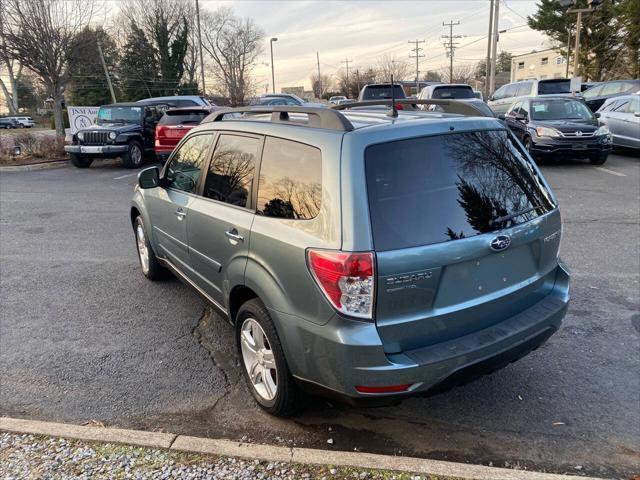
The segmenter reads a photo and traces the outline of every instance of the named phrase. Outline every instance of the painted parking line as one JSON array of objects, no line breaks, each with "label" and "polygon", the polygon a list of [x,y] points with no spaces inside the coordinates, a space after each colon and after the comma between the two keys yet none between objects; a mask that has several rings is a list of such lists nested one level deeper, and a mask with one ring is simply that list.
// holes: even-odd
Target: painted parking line
[{"label": "painted parking line", "polygon": [[602,167],[595,167],[595,169],[609,174],[622,177],[626,177],[628,175],[618,172]]},{"label": "painted parking line", "polygon": [[133,176],[138,174],[138,172],[134,172],[134,173],[127,174],[117,177],[114,178],[114,180],[117,180]]}]

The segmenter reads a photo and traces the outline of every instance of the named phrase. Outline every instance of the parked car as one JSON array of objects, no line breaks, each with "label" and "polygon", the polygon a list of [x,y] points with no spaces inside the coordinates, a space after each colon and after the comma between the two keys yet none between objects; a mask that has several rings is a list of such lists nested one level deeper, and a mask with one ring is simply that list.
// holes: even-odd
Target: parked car
[{"label": "parked car", "polygon": [[478,90],[473,90],[473,91],[475,98],[480,99],[478,100],[484,101],[484,93]]},{"label": "parked car", "polygon": [[176,108],[183,107],[200,106],[207,107],[211,106],[210,102],[203,97],[195,95],[184,95],[180,96],[173,96],[153,97],[140,100],[136,103],[141,103],[149,105],[167,105]]},{"label": "parked car", "polygon": [[13,118],[18,124],[20,129],[21,128],[30,128],[36,125],[32,117],[22,116],[20,117],[10,117],[8,118]]},{"label": "parked car", "polygon": [[597,118],[582,101],[568,97],[559,97],[542,96],[523,99],[515,102],[510,108],[505,117],[505,121],[514,134],[518,137],[534,159],[560,159],[569,157],[588,158],[593,165],[601,165],[605,163],[612,148],[611,137],[607,126],[598,126]]},{"label": "parked car", "polygon": [[615,81],[605,82],[583,92],[582,95],[588,107],[595,113],[604,103],[607,99],[634,93],[640,93],[640,80],[621,80]]},{"label": "parked car", "polygon": [[634,94],[632,95],[619,96],[608,99],[595,115],[598,117],[599,125],[608,127],[612,136],[613,145],[616,146],[636,149],[640,149],[640,94]]},{"label": "parked car", "polygon": [[326,108],[325,104],[309,102],[306,100],[301,98],[294,94],[265,94],[256,100],[255,105],[288,105],[295,106],[318,107]]},{"label": "parked car", "polygon": [[153,155],[155,141],[155,127],[169,105],[147,104],[135,103],[119,103],[101,106],[98,112],[97,124],[79,131],[72,136],[72,144],[64,146],[65,151],[69,154],[73,165],[79,168],[88,168],[95,158],[110,158],[121,157],[123,164],[126,168],[137,168],[143,165],[145,157]]},{"label": "parked car", "polygon": [[530,96],[553,95],[564,94],[568,96],[571,94],[570,83],[570,79],[548,79],[544,80],[526,80],[507,84],[501,87],[490,96],[487,103],[489,106],[497,115],[506,113],[510,106],[515,102]]},{"label": "parked car", "polygon": [[334,104],[338,104],[338,102],[342,100],[346,100],[348,98],[345,96],[333,96],[329,98],[329,103]]},{"label": "parked car", "polygon": [[344,98],[344,99],[339,100],[335,103],[338,105],[342,105],[347,104],[354,103],[357,101],[353,99]]},{"label": "parked car", "polygon": [[[418,97],[419,100],[440,99],[451,99],[458,100],[472,104],[487,116],[494,116],[494,113],[486,103],[476,97],[473,90],[469,85],[463,84],[438,84],[423,88]],[[434,111],[442,111],[441,108],[435,105],[418,105],[419,109]]]},{"label": "parked car", "polygon": [[249,107],[214,113],[185,136],[164,168],[153,167],[141,171],[130,212],[142,273],[153,281],[169,270],[192,287],[232,323],[242,372],[257,403],[271,414],[286,415],[301,405],[300,389],[330,395],[352,403],[386,404],[411,395],[446,389],[508,364],[540,346],[559,328],[569,300],[569,273],[558,257],[562,225],[557,200],[532,160],[503,123],[494,118],[423,112],[388,116],[385,111],[315,108],[277,106]]},{"label": "parked car", "polygon": [[157,124],[155,132],[155,145],[154,149],[156,157],[163,164],[173,151],[175,147],[190,129],[196,126],[208,115],[219,107],[205,107],[195,106],[193,107],[185,107],[166,110]]},{"label": "parked car", "polygon": [[12,129],[21,128],[20,124],[13,118],[0,118],[0,128],[5,129]]}]

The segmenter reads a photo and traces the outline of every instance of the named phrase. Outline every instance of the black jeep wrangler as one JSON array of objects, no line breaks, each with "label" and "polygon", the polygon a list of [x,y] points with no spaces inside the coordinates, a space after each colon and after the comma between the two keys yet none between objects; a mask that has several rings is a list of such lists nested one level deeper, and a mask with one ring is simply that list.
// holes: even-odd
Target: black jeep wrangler
[{"label": "black jeep wrangler", "polygon": [[73,165],[79,168],[85,168],[90,166],[94,158],[110,158],[121,157],[125,168],[138,168],[143,164],[145,156],[152,157],[154,152],[155,128],[163,113],[169,106],[165,104],[118,103],[109,105],[101,106],[98,112],[97,124],[73,134],[72,144],[64,146],[65,151],[70,155]]}]

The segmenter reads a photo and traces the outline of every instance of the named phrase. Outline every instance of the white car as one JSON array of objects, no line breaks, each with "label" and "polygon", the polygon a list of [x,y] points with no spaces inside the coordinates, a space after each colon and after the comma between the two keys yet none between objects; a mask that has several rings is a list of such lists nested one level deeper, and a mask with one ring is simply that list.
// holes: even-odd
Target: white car
[{"label": "white car", "polygon": [[346,100],[348,98],[345,96],[333,96],[329,98],[329,103],[334,104],[340,104],[338,103],[342,100]]},{"label": "white car", "polygon": [[[495,116],[491,108],[483,101],[477,98],[472,87],[466,84],[435,84],[423,88],[419,94],[418,99],[423,100],[438,99],[457,100],[472,104],[487,116]],[[441,109],[435,105],[419,105],[419,108],[432,111],[440,111]]]},{"label": "white car", "polygon": [[26,117],[9,117],[14,119],[20,124],[20,128],[30,128],[35,126],[35,123],[32,117],[28,117],[24,116]]}]

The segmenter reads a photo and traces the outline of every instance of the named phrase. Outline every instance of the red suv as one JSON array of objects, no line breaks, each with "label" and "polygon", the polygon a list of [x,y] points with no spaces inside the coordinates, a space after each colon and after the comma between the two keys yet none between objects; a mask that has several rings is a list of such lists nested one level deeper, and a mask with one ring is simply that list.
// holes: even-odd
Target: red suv
[{"label": "red suv", "polygon": [[206,107],[195,106],[191,107],[176,108],[165,111],[162,117],[156,127],[155,134],[155,145],[154,149],[157,158],[161,163],[165,162],[176,146],[189,130],[197,125],[211,112],[219,109],[219,107]]}]

